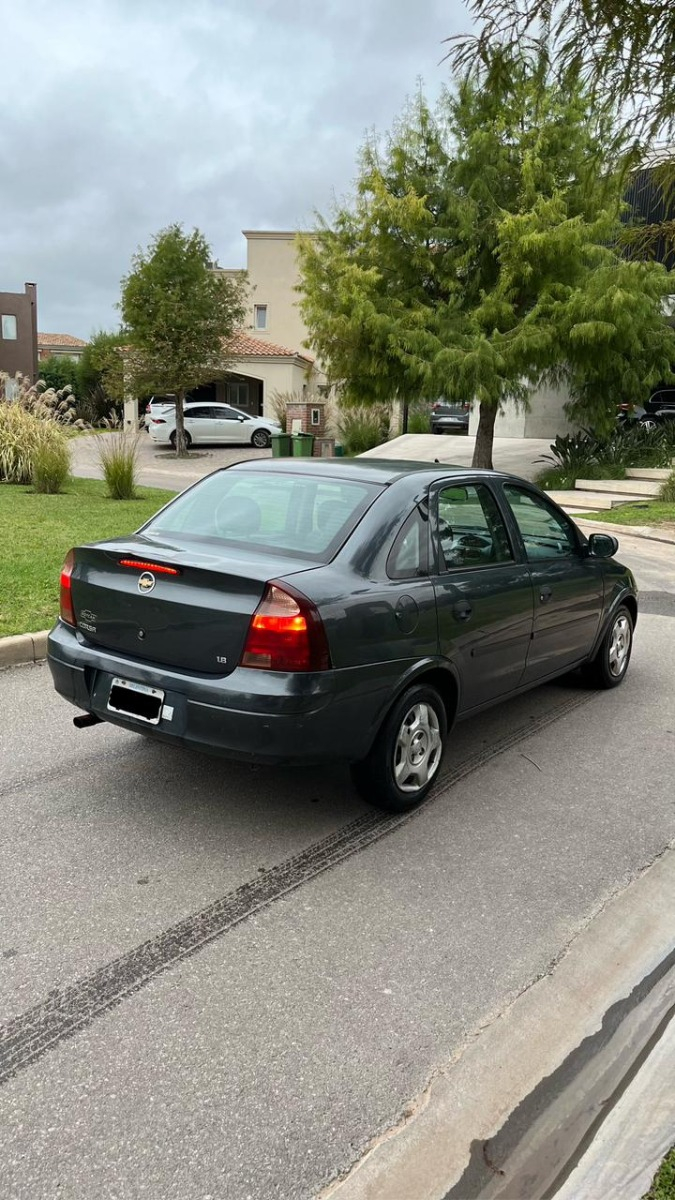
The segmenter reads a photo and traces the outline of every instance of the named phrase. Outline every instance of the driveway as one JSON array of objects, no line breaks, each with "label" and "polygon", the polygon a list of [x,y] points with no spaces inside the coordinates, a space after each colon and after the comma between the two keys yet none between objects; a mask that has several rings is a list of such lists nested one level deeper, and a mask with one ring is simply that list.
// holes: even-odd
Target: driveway
[{"label": "driveway", "polygon": [[[143,430],[139,436],[139,482],[144,485],[181,490],[219,467],[251,458],[271,458],[271,450],[255,450],[249,444],[238,447],[206,447],[192,451],[185,460],[175,460],[168,448],[157,446]],[[391,459],[433,462],[437,460],[453,465],[470,466],[476,438],[464,436],[403,435],[368,452],[365,456]],[[496,469],[516,474],[528,479],[535,479],[544,466],[536,460],[550,451],[550,441],[533,439],[496,439],[494,445],[494,461]],[[72,439],[73,473],[78,476],[101,478],[102,474],[98,461],[98,440],[95,434]]]},{"label": "driveway", "polygon": [[105,725],[78,732],[72,726],[73,710],[53,694],[44,664],[0,673],[0,726],[4,732],[0,872],[0,1164],[4,1193],[16,1200],[102,1196],[229,1200],[313,1197],[416,1105],[430,1080],[556,960],[603,904],[662,853],[675,835],[672,797],[675,570],[671,548],[661,546],[650,560],[633,663],[625,685],[613,693],[590,693],[574,681],[539,689],[457,728],[438,787],[427,804],[407,818],[386,817],[367,808],[352,791],[345,770],[252,768],[181,751]]},{"label": "driveway", "polygon": [[[403,434],[367,452],[365,456],[370,457],[444,463],[461,466],[471,466],[475,444],[475,437],[462,435]],[[551,439],[513,438],[498,438],[494,440],[493,459],[495,469],[533,480],[541,473],[545,465],[538,461],[545,454],[550,453]]]},{"label": "driveway", "polygon": [[[140,484],[153,487],[182,490],[218,468],[243,460],[271,457],[271,450],[255,450],[249,443],[239,446],[204,447],[191,451],[187,458],[178,461],[168,447],[158,446],[143,429],[138,436],[138,479]],[[108,434],[75,437],[71,443],[72,452],[73,474],[79,477],[102,478],[103,474],[98,459],[101,440],[112,436]]]}]

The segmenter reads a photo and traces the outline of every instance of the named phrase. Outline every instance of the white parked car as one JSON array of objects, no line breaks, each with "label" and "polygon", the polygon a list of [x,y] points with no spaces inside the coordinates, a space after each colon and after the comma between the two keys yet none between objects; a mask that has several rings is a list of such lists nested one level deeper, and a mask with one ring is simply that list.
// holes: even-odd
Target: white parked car
[{"label": "white parked car", "polygon": [[168,409],[172,412],[175,406],[175,398],[170,396],[164,397],[158,397],[152,396],[147,404],[145,409],[144,420],[146,431],[149,431],[153,416],[156,417],[162,415],[163,412]]},{"label": "white parked car", "polygon": [[[258,448],[268,448],[271,443],[271,436],[282,432],[281,427],[276,421],[263,417],[253,417],[229,405],[209,402],[193,402],[185,404],[184,415],[187,444],[211,443],[218,444],[248,443]],[[151,439],[157,443],[175,445],[176,423],[174,406],[158,407],[150,417],[149,432]]]}]

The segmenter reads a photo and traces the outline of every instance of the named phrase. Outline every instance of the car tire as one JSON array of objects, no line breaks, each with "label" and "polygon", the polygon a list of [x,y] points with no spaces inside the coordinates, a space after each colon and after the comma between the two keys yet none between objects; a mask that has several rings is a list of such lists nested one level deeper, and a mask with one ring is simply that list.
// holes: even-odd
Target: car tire
[{"label": "car tire", "polygon": [[351,766],[352,780],[361,797],[374,806],[388,812],[401,813],[414,808],[423,801],[435,781],[447,740],[447,715],[442,698],[434,688],[426,685],[416,685],[407,689],[391,708],[366,759]]},{"label": "car tire", "polygon": [[269,448],[271,441],[271,437],[268,431],[264,429],[259,429],[253,432],[251,439],[251,444],[258,449]]},{"label": "car tire", "polygon": [[641,418],[639,422],[640,427],[650,431],[656,430],[659,426],[659,422],[655,418],[651,417]]},{"label": "car tire", "polygon": [[[192,439],[189,433],[185,430],[185,439],[186,449],[190,449],[192,443]],[[176,450],[176,439],[177,441],[176,430],[170,436],[170,442],[173,449]]]},{"label": "car tire", "polygon": [[619,686],[625,677],[631,657],[633,638],[633,620],[629,610],[622,605],[614,614],[608,629],[595,656],[583,669],[584,676],[591,685],[599,688],[608,689]]}]

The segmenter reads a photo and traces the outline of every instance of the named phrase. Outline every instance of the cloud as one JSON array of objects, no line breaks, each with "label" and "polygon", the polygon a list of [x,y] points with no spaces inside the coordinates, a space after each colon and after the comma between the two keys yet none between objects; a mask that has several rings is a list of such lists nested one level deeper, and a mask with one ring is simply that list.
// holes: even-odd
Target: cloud
[{"label": "cloud", "polygon": [[120,278],[127,271],[133,251],[172,220],[202,228],[221,264],[242,266],[245,249],[241,228],[308,228],[315,210],[328,210],[332,195],[345,193],[354,175],[357,151],[367,128],[388,129],[421,75],[431,95],[449,78],[441,39],[467,26],[469,20],[461,0],[327,0],[252,0],[246,8],[232,0],[194,0],[188,7],[175,0],[33,0],[29,6],[2,0],[4,116],[0,129],[0,289],[23,290],[24,279],[38,282],[39,327],[88,336],[94,328],[114,326]]}]

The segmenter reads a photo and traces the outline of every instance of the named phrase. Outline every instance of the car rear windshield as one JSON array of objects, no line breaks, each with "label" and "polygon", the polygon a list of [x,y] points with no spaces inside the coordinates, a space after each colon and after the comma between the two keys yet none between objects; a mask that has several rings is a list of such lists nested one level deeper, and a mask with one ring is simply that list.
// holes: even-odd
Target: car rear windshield
[{"label": "car rear windshield", "polygon": [[275,475],[258,471],[237,472],[230,470],[211,475],[174,501],[142,530],[147,535],[178,535],[266,550],[275,553],[289,553],[308,559],[329,560],[382,489],[378,484],[291,473]]}]

